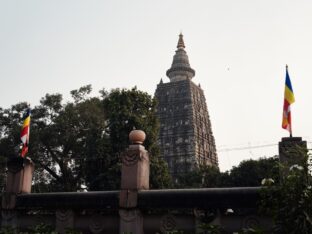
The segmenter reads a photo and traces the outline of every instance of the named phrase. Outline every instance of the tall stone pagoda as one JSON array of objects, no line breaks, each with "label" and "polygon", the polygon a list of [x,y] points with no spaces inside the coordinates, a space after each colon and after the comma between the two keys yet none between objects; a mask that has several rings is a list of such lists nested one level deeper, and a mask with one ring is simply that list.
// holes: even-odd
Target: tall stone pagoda
[{"label": "tall stone pagoda", "polygon": [[195,70],[190,67],[188,56],[185,50],[185,46],[182,33],[180,34],[177,46],[171,67],[166,73],[171,82],[165,83],[161,80],[156,89],[155,96],[158,101],[158,107],[157,112],[160,122],[160,129],[159,138],[160,152],[168,164],[170,172],[174,179],[179,175],[193,170],[201,165],[211,165],[218,166],[218,160],[216,150],[214,137],[212,131],[204,93],[200,86],[193,83],[192,79],[195,75]]}]

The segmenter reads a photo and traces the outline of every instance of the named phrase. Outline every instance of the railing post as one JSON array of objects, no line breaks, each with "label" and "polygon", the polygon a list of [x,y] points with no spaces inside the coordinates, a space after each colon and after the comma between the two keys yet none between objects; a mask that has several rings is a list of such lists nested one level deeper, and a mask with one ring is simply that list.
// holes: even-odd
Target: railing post
[{"label": "railing post", "polygon": [[5,191],[2,196],[2,202],[1,206],[2,208],[1,212],[2,220],[1,225],[2,227],[7,226],[16,227],[16,213],[14,210],[16,203],[16,195],[26,193],[31,193],[32,178],[34,170],[34,164],[29,158],[11,157],[7,163],[8,172],[7,174],[6,187]]},{"label": "railing post", "polygon": [[2,208],[7,209],[13,209],[15,206],[15,199],[6,199],[9,197],[14,197],[18,194],[27,193],[31,193],[32,178],[34,170],[34,163],[28,158],[15,157],[10,159],[7,163],[8,171],[7,176],[6,187],[5,191],[4,198],[2,201]]},{"label": "railing post", "polygon": [[145,132],[138,130],[134,130],[129,134],[129,138],[132,143],[125,151],[122,155],[121,185],[120,198],[119,203],[120,227],[119,234],[143,234],[143,217],[140,210],[137,207],[138,190],[145,190],[149,189],[149,157],[148,153],[145,148],[142,144],[145,139]]},{"label": "railing post", "polygon": [[282,166],[280,170],[280,176],[282,180],[285,176],[287,176],[290,167],[295,164],[302,165],[304,159],[307,152],[307,143],[306,141],[302,141],[302,137],[284,137],[286,138],[282,138],[282,140],[279,144],[279,160]]}]

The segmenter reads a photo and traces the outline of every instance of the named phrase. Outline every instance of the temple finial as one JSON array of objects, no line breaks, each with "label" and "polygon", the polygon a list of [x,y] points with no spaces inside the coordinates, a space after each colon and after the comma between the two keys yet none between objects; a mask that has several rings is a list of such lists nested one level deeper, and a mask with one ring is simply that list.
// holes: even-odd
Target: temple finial
[{"label": "temple finial", "polygon": [[195,75],[195,70],[191,68],[187,54],[185,50],[185,46],[182,33],[180,33],[179,36],[179,40],[177,46],[178,49],[175,51],[175,55],[174,55],[172,64],[170,69],[167,70],[166,74],[169,78],[171,83],[172,82],[189,79],[190,81]]},{"label": "temple finial", "polygon": [[180,48],[185,48],[185,46],[183,38],[183,34],[181,32],[179,35],[179,38],[177,46],[178,50]]}]

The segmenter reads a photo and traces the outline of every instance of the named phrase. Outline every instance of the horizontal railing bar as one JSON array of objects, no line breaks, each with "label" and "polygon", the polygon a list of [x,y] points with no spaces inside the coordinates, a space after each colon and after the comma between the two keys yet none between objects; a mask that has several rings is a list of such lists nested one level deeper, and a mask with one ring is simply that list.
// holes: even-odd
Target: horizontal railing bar
[{"label": "horizontal railing bar", "polygon": [[75,208],[86,209],[111,209],[118,208],[119,200],[119,191],[103,191],[99,192],[66,192],[48,193],[44,193],[22,194],[17,196],[16,205],[16,209],[21,209],[25,208],[30,209],[38,208],[45,209],[66,209],[70,208],[75,209]]},{"label": "horizontal railing bar", "polygon": [[235,208],[239,207],[244,208],[252,208],[257,207],[257,204],[260,198],[260,193],[261,187],[237,187],[235,188],[217,188],[195,189],[162,190],[158,190],[140,191],[138,195],[138,206],[142,208],[210,208]]},{"label": "horizontal railing bar", "polygon": [[[252,208],[256,207],[259,200],[261,187],[237,187],[233,188],[214,188],[192,189],[177,189],[155,190],[142,190],[138,192],[138,202],[137,207],[142,209],[157,208],[234,208]],[[69,192],[47,193],[19,194],[16,199],[16,208],[19,209],[100,209],[119,209],[119,195],[120,191],[97,191],[95,192]]]}]

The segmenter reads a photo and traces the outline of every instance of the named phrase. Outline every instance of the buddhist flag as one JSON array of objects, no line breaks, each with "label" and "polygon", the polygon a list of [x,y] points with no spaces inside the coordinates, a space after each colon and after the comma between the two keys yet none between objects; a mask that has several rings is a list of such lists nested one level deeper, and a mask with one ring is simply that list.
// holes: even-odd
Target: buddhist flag
[{"label": "buddhist flag", "polygon": [[291,104],[295,102],[295,99],[291,83],[290,78],[288,72],[288,67],[286,64],[286,78],[285,83],[284,100],[283,113],[282,128],[283,128],[289,131],[290,135],[290,137],[292,137],[292,133],[291,116]]},{"label": "buddhist flag", "polygon": [[20,136],[22,142],[22,146],[21,157],[25,157],[28,151],[29,140],[30,126],[30,119],[31,113],[30,108],[28,108],[23,118],[23,124]]}]

